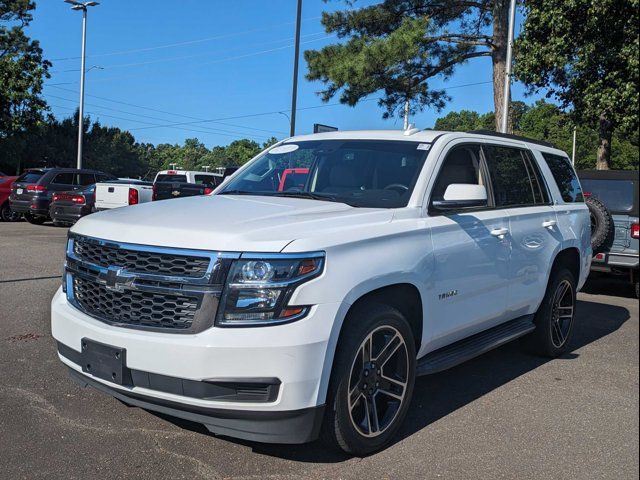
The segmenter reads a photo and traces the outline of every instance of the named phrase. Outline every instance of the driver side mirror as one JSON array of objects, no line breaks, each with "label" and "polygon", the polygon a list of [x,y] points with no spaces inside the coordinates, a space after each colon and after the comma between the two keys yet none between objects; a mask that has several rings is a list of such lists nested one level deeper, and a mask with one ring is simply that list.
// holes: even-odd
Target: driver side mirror
[{"label": "driver side mirror", "polygon": [[446,189],[442,200],[433,201],[432,205],[434,209],[443,211],[488,206],[486,187],[482,185],[472,184],[450,184]]}]

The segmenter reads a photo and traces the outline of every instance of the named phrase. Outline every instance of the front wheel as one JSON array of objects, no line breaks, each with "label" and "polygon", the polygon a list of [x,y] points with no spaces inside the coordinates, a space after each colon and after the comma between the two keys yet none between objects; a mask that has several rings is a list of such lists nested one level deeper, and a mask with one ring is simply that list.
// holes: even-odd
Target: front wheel
[{"label": "front wheel", "polygon": [[529,346],[534,353],[549,357],[557,357],[566,351],[570,343],[573,333],[576,302],[576,281],[572,273],[567,268],[558,268],[553,271],[549,281],[546,293],[541,305],[535,315],[534,321],[536,328],[529,337]]},{"label": "front wheel", "polygon": [[380,304],[370,304],[356,309],[349,315],[338,345],[327,398],[327,410],[324,421],[322,435],[325,441],[348,453],[356,455],[367,455],[387,446],[401,425],[409,406],[413,391],[415,376],[416,356],[414,336],[408,322],[399,311],[389,306]]}]

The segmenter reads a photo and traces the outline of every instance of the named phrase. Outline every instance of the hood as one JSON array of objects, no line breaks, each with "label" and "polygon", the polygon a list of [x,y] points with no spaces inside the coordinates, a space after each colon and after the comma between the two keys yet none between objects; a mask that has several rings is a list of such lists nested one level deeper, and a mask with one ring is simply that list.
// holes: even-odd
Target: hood
[{"label": "hood", "polygon": [[100,212],[84,217],[72,227],[71,232],[103,239],[148,245],[224,251],[279,252],[294,240],[327,234],[342,230],[353,230],[368,225],[391,222],[393,215],[392,210],[357,208],[341,203],[292,198],[257,196],[212,195],[191,197],[152,202]]}]

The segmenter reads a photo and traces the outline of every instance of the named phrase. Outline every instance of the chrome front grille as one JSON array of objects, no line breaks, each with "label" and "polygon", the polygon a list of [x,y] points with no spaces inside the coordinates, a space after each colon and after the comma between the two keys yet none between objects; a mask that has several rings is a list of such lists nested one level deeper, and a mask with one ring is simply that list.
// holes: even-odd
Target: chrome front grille
[{"label": "chrome front grille", "polygon": [[79,259],[98,266],[106,267],[117,265],[131,272],[145,273],[186,277],[202,277],[207,271],[211,259],[207,256],[168,254],[157,251],[139,250],[132,250],[120,248],[116,245],[100,242],[84,237],[79,237],[74,243],[74,253]]},{"label": "chrome front grille", "polygon": [[67,249],[67,257],[64,283],[67,299],[77,308],[92,317],[103,322],[121,327],[178,333],[197,333],[213,325],[220,297],[231,262],[238,254],[148,246],[109,241],[70,234]]}]

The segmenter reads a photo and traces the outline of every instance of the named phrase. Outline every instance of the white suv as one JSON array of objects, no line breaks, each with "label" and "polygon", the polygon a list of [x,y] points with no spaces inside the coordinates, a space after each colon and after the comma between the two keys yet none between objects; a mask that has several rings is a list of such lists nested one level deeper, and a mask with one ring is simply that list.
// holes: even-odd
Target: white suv
[{"label": "white suv", "polygon": [[[63,285],[52,300],[52,328],[60,358],[80,384],[93,386],[128,404],[199,422],[215,433],[263,442],[303,443],[321,436],[349,453],[363,455],[387,446],[407,413],[416,376],[441,371],[519,337],[540,355],[557,356],[566,350],[572,334],[576,293],[588,275],[591,257],[589,217],[574,170],[564,152],[532,140],[505,135],[408,130],[390,131],[332,132],[291,138],[261,153],[209,196],[146,204],[91,215],[80,220],[69,233]],[[297,180],[286,190],[279,189],[282,172],[296,168]],[[546,162],[550,154],[564,161]]]}]

